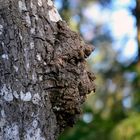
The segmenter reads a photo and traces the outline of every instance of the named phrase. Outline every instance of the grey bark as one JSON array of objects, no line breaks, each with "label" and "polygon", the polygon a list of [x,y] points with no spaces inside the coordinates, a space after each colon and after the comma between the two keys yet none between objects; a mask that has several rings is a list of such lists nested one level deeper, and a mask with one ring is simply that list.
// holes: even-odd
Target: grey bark
[{"label": "grey bark", "polygon": [[92,49],[90,46],[84,44],[81,38],[75,33],[68,28],[65,22],[61,20],[54,6],[50,0],[1,0],[0,3],[0,140],[55,140],[65,127],[72,126],[75,122],[75,120],[80,113],[81,105],[85,99],[86,94],[95,89],[93,81],[96,78],[86,70],[86,65],[85,58],[91,53]]}]

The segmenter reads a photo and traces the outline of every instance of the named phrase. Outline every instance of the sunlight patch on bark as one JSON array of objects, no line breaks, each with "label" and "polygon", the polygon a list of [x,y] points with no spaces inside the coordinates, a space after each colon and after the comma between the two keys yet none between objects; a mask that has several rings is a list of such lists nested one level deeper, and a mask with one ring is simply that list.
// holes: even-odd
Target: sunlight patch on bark
[{"label": "sunlight patch on bark", "polygon": [[56,8],[51,8],[53,9],[49,10],[49,16],[50,20],[54,22],[58,22],[59,20],[63,20],[62,19],[59,14]]},{"label": "sunlight patch on bark", "polygon": [[33,1],[35,0],[31,0],[30,3],[30,5],[34,16],[37,12],[37,8],[36,5],[33,4]]},{"label": "sunlight patch on bark", "polygon": [[8,61],[9,58],[7,54],[2,54],[2,56],[0,56],[4,59],[7,59]]},{"label": "sunlight patch on bark", "polygon": [[16,99],[19,99],[19,94],[15,91],[14,90],[13,94]]},{"label": "sunlight patch on bark", "polygon": [[3,32],[3,27],[4,26],[0,25],[0,36]]},{"label": "sunlight patch on bark", "polygon": [[24,53],[26,66],[26,70],[29,70],[30,66],[28,56],[28,48],[24,48]]},{"label": "sunlight patch on bark", "polygon": [[13,66],[16,72],[18,72],[18,67],[14,65],[15,66]]},{"label": "sunlight patch on bark", "polygon": [[19,129],[18,125],[14,124],[10,125],[7,125],[4,129],[4,133],[5,131],[4,135],[4,139],[7,140],[13,139],[14,140],[20,140],[19,135]]},{"label": "sunlight patch on bark", "polygon": [[23,38],[20,32],[19,34],[20,40],[24,39]]},{"label": "sunlight patch on bark", "polygon": [[22,12],[23,11],[27,11],[27,8],[25,4],[25,0],[20,0],[18,3],[19,7],[19,11]]},{"label": "sunlight patch on bark", "polygon": [[33,121],[30,127],[28,129],[27,127],[26,133],[24,137],[25,140],[46,140],[44,139],[46,138],[42,137],[40,128],[36,128],[38,127],[38,120],[37,119],[33,120]]},{"label": "sunlight patch on bark", "polygon": [[60,107],[54,106],[53,108],[54,110],[59,111],[60,109]]},{"label": "sunlight patch on bark", "polygon": [[31,26],[31,20],[29,14],[30,13],[26,13],[25,20],[28,26]]},{"label": "sunlight patch on bark", "polygon": [[36,56],[38,61],[41,61],[42,59],[40,54],[37,54]]},{"label": "sunlight patch on bark", "polygon": [[53,4],[52,0],[48,0],[48,3],[46,3],[50,6],[53,6]]},{"label": "sunlight patch on bark", "polygon": [[30,43],[30,48],[33,49],[34,47],[34,42],[32,40]]},{"label": "sunlight patch on bark", "polygon": [[33,104],[35,104],[39,105],[39,104],[41,100],[41,98],[39,94],[38,93],[34,94],[34,95],[32,99]]},{"label": "sunlight patch on bark", "polygon": [[29,92],[23,93],[21,90],[20,95],[21,100],[26,101],[30,101],[32,97],[31,92]]},{"label": "sunlight patch on bark", "polygon": [[43,76],[41,76],[43,75],[39,76],[39,81],[43,81]]},{"label": "sunlight patch on bark", "polygon": [[11,90],[10,86],[6,86],[6,84],[4,84],[1,90],[0,95],[4,97],[5,100],[9,102],[13,100],[12,88]]},{"label": "sunlight patch on bark", "polygon": [[6,117],[5,112],[4,110],[1,110],[1,115],[4,119]]},{"label": "sunlight patch on bark", "polygon": [[31,34],[35,34],[35,28],[31,28],[30,30]]},{"label": "sunlight patch on bark", "polygon": [[38,4],[41,8],[42,4],[42,0],[38,0]]},{"label": "sunlight patch on bark", "polygon": [[37,75],[35,71],[36,70],[33,70],[32,77],[33,82],[36,83],[38,79],[37,80]]}]

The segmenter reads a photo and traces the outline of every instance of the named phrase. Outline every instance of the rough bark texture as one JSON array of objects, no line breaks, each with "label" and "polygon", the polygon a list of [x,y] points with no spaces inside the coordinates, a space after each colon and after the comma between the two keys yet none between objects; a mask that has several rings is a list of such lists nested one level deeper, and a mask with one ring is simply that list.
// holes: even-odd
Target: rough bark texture
[{"label": "rough bark texture", "polygon": [[1,0],[0,3],[0,112],[0,140],[55,140],[60,132],[66,127],[73,125],[77,116],[80,112],[81,105],[85,99],[86,94],[95,89],[93,82],[94,78],[86,69],[85,59],[92,51],[91,47],[85,45],[80,37],[69,29],[64,21],[61,21],[61,19],[55,8],[50,0]]}]

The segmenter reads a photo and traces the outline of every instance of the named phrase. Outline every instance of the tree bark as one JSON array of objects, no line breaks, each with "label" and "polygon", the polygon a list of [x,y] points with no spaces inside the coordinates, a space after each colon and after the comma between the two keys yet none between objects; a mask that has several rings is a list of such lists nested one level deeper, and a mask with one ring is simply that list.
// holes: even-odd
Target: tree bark
[{"label": "tree bark", "polygon": [[136,14],[137,28],[137,32],[138,46],[138,56],[137,60],[139,61],[137,61],[139,65],[140,63],[140,13],[139,15],[140,11],[140,0],[136,0],[136,13],[134,14]]},{"label": "tree bark", "polygon": [[83,43],[82,39],[75,33],[70,30],[65,22],[62,20],[53,4],[51,0],[1,0],[0,3],[0,112],[0,140],[55,140],[65,127],[72,126],[80,112],[81,105],[85,99],[87,93],[95,89],[93,81],[96,78],[86,70],[86,63],[85,58],[91,53],[92,49],[91,47]]}]

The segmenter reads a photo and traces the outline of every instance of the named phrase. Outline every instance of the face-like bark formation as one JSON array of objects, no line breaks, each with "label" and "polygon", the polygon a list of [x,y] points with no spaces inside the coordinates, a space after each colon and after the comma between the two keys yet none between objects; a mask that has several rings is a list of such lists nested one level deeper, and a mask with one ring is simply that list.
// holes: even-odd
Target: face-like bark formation
[{"label": "face-like bark formation", "polygon": [[66,127],[73,125],[77,116],[80,112],[81,105],[85,99],[87,93],[95,89],[93,82],[94,78],[86,69],[86,65],[85,58],[92,52],[92,48],[84,44],[80,37],[69,29],[64,21],[59,21],[62,20],[50,0],[46,1],[47,0],[1,0],[0,3],[0,112],[0,139],[8,140],[13,139],[17,140],[22,139],[30,140],[34,139],[45,140],[54,140],[60,132]]},{"label": "face-like bark formation", "polygon": [[[93,82],[95,78],[94,76],[89,73],[86,69],[86,63],[85,58],[87,58],[92,51],[91,47],[84,44],[82,40],[77,34],[73,32],[67,27],[66,23],[59,21],[57,24],[57,33],[55,39],[56,39],[53,51],[53,57],[50,62],[49,64],[51,69],[50,75],[50,82],[54,84],[53,85],[52,87],[47,89],[51,98],[50,97],[53,107],[53,108],[58,120],[58,124],[59,124],[61,129],[66,127],[67,126],[72,126],[75,121],[77,114],[80,114],[81,104],[84,102],[86,95],[95,89]],[[46,74],[46,77],[48,77],[48,74]]]}]

